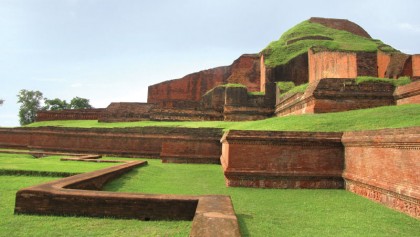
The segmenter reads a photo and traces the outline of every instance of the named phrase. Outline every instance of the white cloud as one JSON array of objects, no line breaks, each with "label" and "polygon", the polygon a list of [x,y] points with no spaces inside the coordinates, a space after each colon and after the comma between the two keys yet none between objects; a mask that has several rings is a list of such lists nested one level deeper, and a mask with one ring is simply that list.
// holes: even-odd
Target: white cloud
[{"label": "white cloud", "polygon": [[70,85],[70,87],[75,88],[79,88],[83,86],[83,84],[81,83],[74,83]]},{"label": "white cloud", "polygon": [[63,78],[37,78],[33,80],[36,80],[34,81],[47,82],[53,82],[57,83],[60,82],[64,82],[67,80]]},{"label": "white cloud", "polygon": [[420,26],[411,24],[409,23],[400,23],[399,25],[398,23],[398,28],[402,30],[411,32],[412,33],[420,33]]}]

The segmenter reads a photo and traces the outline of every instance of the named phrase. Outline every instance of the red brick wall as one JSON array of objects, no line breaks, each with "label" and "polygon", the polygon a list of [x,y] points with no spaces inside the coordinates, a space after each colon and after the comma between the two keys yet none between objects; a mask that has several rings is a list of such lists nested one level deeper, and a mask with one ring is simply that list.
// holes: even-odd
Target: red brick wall
[{"label": "red brick wall", "polygon": [[378,50],[377,54],[378,72],[378,77],[383,78],[384,78],[389,64],[391,59],[391,57],[390,55],[379,50]]},{"label": "red brick wall", "polygon": [[356,53],[336,52],[325,51],[321,52],[313,52],[313,50],[308,50],[309,70],[309,82],[313,82],[319,79],[326,78],[353,78],[357,77],[357,60]]},{"label": "red brick wall", "polygon": [[394,96],[396,100],[397,105],[406,104],[419,104],[420,102],[420,81],[416,81],[406,85],[397,87],[394,93]]},{"label": "red brick wall", "polygon": [[150,113],[154,105],[146,103],[126,102],[113,102],[103,111],[99,117],[99,122],[114,122],[131,121],[150,120]]},{"label": "red brick wall", "polygon": [[176,103],[179,101],[199,101],[205,93],[216,86],[228,83],[241,83],[247,86],[250,91],[259,91],[260,85],[260,68],[258,55],[242,55],[229,66],[219,67],[190,74],[180,79],[172,80],[149,86],[148,93],[148,103],[154,103],[164,107],[176,107]]},{"label": "red brick wall", "polygon": [[340,141],[341,137],[341,133],[319,133],[252,131],[229,131],[222,139],[222,154],[221,159],[227,184],[229,186],[261,187],[284,188],[339,188],[344,186],[341,177],[344,161],[343,148]]},{"label": "red brick wall", "polygon": [[264,56],[265,55],[261,54],[260,59],[260,91],[264,92],[265,91],[266,75],[266,68],[264,60]]},{"label": "red brick wall", "polygon": [[416,77],[420,77],[420,54],[415,54],[417,55],[412,55],[412,76]]},{"label": "red brick wall", "polygon": [[346,181],[346,186],[347,190],[381,203],[392,208],[405,213],[414,217],[420,218],[420,145],[420,127],[411,127],[413,128],[395,129],[390,129],[377,131],[351,132],[344,133],[342,141],[345,147],[345,169],[343,175]]},{"label": "red brick wall", "polygon": [[[3,147],[16,147],[69,152],[79,152],[148,157],[161,157],[162,155],[167,158],[182,156],[186,160],[190,160],[199,159],[205,157],[213,164],[220,156],[220,145],[219,140],[221,136],[221,129],[209,129],[167,128],[145,127],[146,128],[114,129],[87,129],[65,128],[30,128],[0,129],[0,145]],[[165,144],[165,150],[161,150],[164,143]],[[170,143],[172,147],[166,147]]]},{"label": "red brick wall", "polygon": [[245,85],[250,92],[255,92],[260,91],[260,59],[258,55],[254,54],[244,54],[233,62],[234,63],[230,66],[231,74],[227,79],[227,83],[239,83]]},{"label": "red brick wall", "polygon": [[279,98],[279,102],[276,106],[275,115],[280,116],[295,114],[336,112],[358,109],[370,108],[395,104],[393,93],[394,91],[394,86],[386,83],[367,83],[357,84],[354,79],[341,78],[325,78],[311,83],[304,94],[286,95],[282,98]]},{"label": "red brick wall", "polygon": [[71,110],[49,111],[39,111],[37,112],[36,121],[41,121],[62,120],[98,120],[98,119],[104,110],[105,109],[71,109]]}]

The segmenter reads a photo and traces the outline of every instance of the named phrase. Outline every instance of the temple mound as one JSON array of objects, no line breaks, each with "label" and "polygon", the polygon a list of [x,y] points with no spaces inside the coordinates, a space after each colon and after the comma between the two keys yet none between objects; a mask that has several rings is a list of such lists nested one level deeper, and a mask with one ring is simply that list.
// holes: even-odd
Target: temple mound
[{"label": "temple mound", "polygon": [[[412,83],[401,89],[389,83],[376,83],[383,80],[376,80],[359,85],[355,79],[362,76],[381,78],[390,78],[409,77],[414,81],[420,78],[420,55],[407,55],[378,40],[371,37],[362,27],[348,20],[313,17],[298,24],[284,33],[277,41],[273,41],[258,54],[243,54],[230,65],[218,67],[190,74],[179,79],[169,80],[148,87],[148,103],[111,103],[108,108],[89,113],[77,111],[52,112],[48,111],[40,111],[37,121],[71,119],[96,119],[102,122],[152,120],[162,121],[203,120],[223,120],[234,121],[263,119],[274,116],[283,116],[291,114],[333,112],[395,104],[420,102],[420,83]],[[289,92],[283,87],[284,83],[296,86],[307,84],[307,91]]]}]

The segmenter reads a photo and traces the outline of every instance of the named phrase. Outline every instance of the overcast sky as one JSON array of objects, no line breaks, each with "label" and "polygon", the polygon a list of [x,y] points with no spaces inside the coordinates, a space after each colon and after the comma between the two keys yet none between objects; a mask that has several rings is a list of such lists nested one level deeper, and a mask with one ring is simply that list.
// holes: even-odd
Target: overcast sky
[{"label": "overcast sky", "polygon": [[17,94],[22,89],[42,91],[46,98],[59,98],[69,100],[76,96],[88,98],[94,107],[105,107],[112,102],[145,102],[147,98],[147,87],[152,84],[171,79],[179,78],[193,72],[218,66],[227,65],[244,53],[257,53],[272,41],[278,39],[285,30],[312,16],[348,19],[362,26],[373,38],[377,38],[406,53],[420,53],[420,1],[389,0],[335,1],[225,0],[184,0],[180,1],[158,0],[149,1],[131,0],[0,0],[0,99],[6,100],[0,108],[0,126],[18,126],[18,113]]}]

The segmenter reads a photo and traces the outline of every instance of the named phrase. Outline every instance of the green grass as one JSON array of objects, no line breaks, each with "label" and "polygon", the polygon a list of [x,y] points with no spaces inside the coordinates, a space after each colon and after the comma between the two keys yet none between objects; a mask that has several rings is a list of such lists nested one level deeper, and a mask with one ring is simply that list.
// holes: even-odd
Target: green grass
[{"label": "green grass", "polygon": [[237,215],[243,236],[377,236],[417,236],[420,230],[420,221],[343,190],[295,190],[240,188],[229,188],[225,187],[223,173],[219,165],[163,164],[158,160],[148,160],[149,165],[135,170],[119,179],[108,184],[105,189],[110,191],[125,192],[135,192],[161,194],[174,194],[197,195],[215,194],[230,195]]},{"label": "green grass", "polygon": [[392,84],[395,86],[402,86],[411,83],[411,81],[410,77],[401,77],[397,79],[382,78],[366,76],[360,76],[356,78],[356,83],[359,84],[368,82],[379,83],[387,83]]},{"label": "green grass", "polygon": [[248,92],[248,94],[252,96],[253,95],[260,96],[265,95],[265,92],[259,91],[257,92]]},{"label": "green grass", "polygon": [[295,87],[295,86],[294,82],[290,81],[284,81],[286,82],[281,81],[280,82],[276,82],[277,87],[279,88],[281,93],[284,93],[290,90]]},{"label": "green grass", "polygon": [[289,89],[289,90],[283,93],[282,92],[280,96],[283,96],[287,94],[304,93],[308,87],[309,85],[309,83],[304,83],[306,84],[302,84]]},{"label": "green grass", "polygon": [[[226,188],[221,166],[217,165],[187,164],[162,164],[160,160],[147,159],[149,165],[136,169],[105,186],[105,191],[130,192],[164,194],[181,194],[192,195],[215,194],[230,195],[237,215],[243,236],[379,236],[415,236],[420,229],[419,221],[343,190],[292,190],[241,188]],[[123,220],[108,218],[67,217],[57,216],[18,215],[13,214],[15,194],[19,189],[50,181],[55,178],[48,177],[6,176],[0,175],[0,236],[188,236],[191,226],[191,221],[153,221]],[[77,164],[77,171],[99,169],[103,163],[88,163],[84,162],[60,161],[56,158],[35,159],[21,155],[14,155],[23,157],[4,156],[0,157],[0,169],[9,163],[3,160],[10,160],[15,162],[19,159],[23,159],[30,163],[31,167],[41,170],[56,170],[57,166],[63,165],[70,167],[57,169],[63,171],[76,170],[71,164]],[[105,159],[132,160],[120,157],[105,157]],[[22,164],[14,168],[21,168],[26,166]],[[42,163],[44,159],[49,161]]]},{"label": "green grass", "polygon": [[371,130],[387,128],[397,128],[415,126],[420,126],[420,104],[407,104],[409,105],[391,106],[387,106],[368,109],[334,113],[318,114],[294,115],[283,117],[276,117],[263,120],[242,122],[206,121],[180,122],[164,122],[148,121],[132,122],[110,123],[99,123],[94,120],[53,121],[39,122],[28,125],[28,127],[55,126],[60,127],[109,128],[138,127],[152,126],[175,127],[188,127],[192,128],[205,127],[222,128],[226,130],[262,130],[285,131],[318,131],[322,132],[343,131]]},{"label": "green grass", "polygon": [[[317,23],[311,23],[308,21],[303,21],[287,31],[281,36],[279,40],[271,42],[262,52],[265,57],[265,64],[269,67],[274,67],[285,64],[293,58],[307,52],[309,48],[314,47],[320,49],[326,49],[336,51],[348,51],[357,52],[361,51],[366,52],[376,52],[379,46],[382,51],[390,52],[397,51],[391,47],[384,44],[379,40],[370,39],[353,34],[349,32],[329,28]],[[307,36],[324,36],[334,39],[332,40],[312,40],[314,39],[301,40],[291,44],[287,44],[287,41]]]},{"label": "green grass", "polygon": [[[8,237],[13,236],[43,237],[48,236],[96,236],[100,237],[109,236],[188,236],[191,226],[191,221],[154,221],[146,222],[135,220],[124,220],[108,218],[67,217],[57,216],[19,215],[14,215],[15,195],[19,189],[54,180],[50,177],[3,176],[0,176],[0,236]],[[84,162],[77,162],[81,166],[88,165]],[[67,161],[62,163],[69,164]]]},{"label": "green grass", "polygon": [[59,161],[64,156],[52,156],[41,158],[35,158],[31,155],[19,154],[10,154],[0,153],[0,173],[9,173],[13,171],[24,171],[29,174],[32,170],[34,174],[38,173],[41,175],[51,173],[72,173],[70,174],[78,173],[82,173],[100,169],[116,165],[118,164],[113,163],[89,163],[81,165],[82,162],[72,161]]}]

